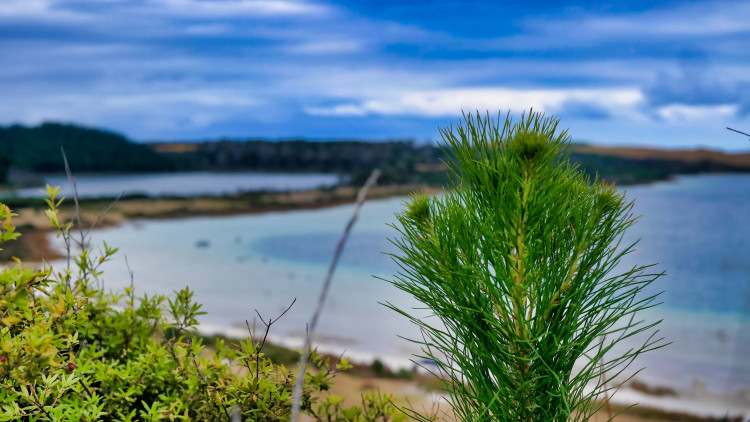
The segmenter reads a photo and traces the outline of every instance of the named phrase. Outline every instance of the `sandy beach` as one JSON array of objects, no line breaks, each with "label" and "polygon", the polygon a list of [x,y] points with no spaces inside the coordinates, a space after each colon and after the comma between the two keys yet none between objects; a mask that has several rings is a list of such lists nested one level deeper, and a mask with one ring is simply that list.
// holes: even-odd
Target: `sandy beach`
[{"label": "sandy beach", "polygon": [[[391,395],[397,405],[426,414],[435,414],[439,412],[440,420],[452,421],[449,404],[442,389],[442,382],[422,369],[417,370],[416,365],[409,359],[395,356],[384,357],[362,350],[342,350],[338,347],[322,343],[313,345],[322,353],[331,356],[334,360],[342,355],[348,357],[354,366],[352,370],[338,374],[329,393],[342,396],[346,405],[356,405],[361,402],[361,394],[368,391],[379,391]],[[750,400],[746,397],[730,397],[710,394],[703,391],[678,391],[668,388],[648,386],[634,378],[624,384],[611,399],[610,405],[602,408],[590,422],[604,422],[613,417],[615,422],[700,422],[719,421],[746,422],[750,416]],[[198,329],[202,334],[210,336],[218,335],[229,338],[241,338],[247,334],[244,327],[224,327],[205,324]],[[302,338],[282,338],[271,335],[268,340],[277,347],[295,350],[301,348]],[[376,360],[383,364],[386,372],[378,375],[372,368]]]},{"label": "sandy beach", "polygon": [[[615,416],[613,420],[619,422],[677,422],[730,421],[745,422],[748,415],[746,411],[742,417],[739,413],[722,414],[719,406],[724,402],[721,398],[678,396],[651,396],[633,390],[631,386],[625,386],[613,400],[609,408],[605,407],[592,418],[590,422],[604,422]],[[392,395],[398,405],[413,409],[425,414],[433,414],[439,410],[440,420],[453,420],[450,413],[450,407],[441,391],[435,388],[440,384],[438,380],[429,380],[427,376],[422,375],[413,380],[381,378],[343,373],[335,378],[331,393],[343,396],[347,404],[356,405],[360,400],[360,395],[367,391],[379,391]],[[639,404],[626,410],[624,403],[636,400]],[[699,407],[705,405],[717,407],[712,411]],[[679,406],[683,406],[683,411],[679,410]],[[671,403],[663,403],[665,399]]]},{"label": "sandy beach", "polygon": [[[348,405],[357,405],[361,400],[361,394],[370,391],[379,391],[391,395],[397,405],[426,414],[438,414],[440,420],[450,421],[454,419],[450,411],[450,407],[443,392],[438,389],[440,382],[425,375],[417,375],[411,380],[377,377],[359,369],[358,374],[343,373],[336,376],[330,393],[344,397],[344,403]],[[686,422],[731,421],[744,422],[747,415],[729,414],[729,419],[724,419],[725,415],[718,411],[712,413],[702,412],[692,413],[676,410],[665,410],[661,403],[664,397],[641,395],[626,386],[619,400],[613,400],[609,408],[605,407],[592,418],[590,422],[605,422],[614,416],[613,420],[617,422]],[[640,404],[625,411],[626,406],[622,404],[624,395],[629,399],[640,398]],[[690,397],[670,397],[674,403],[687,403]],[[700,400],[704,405],[711,400]],[[715,399],[715,404],[721,404],[720,399]],[[367,364],[362,367],[368,368]]]}]

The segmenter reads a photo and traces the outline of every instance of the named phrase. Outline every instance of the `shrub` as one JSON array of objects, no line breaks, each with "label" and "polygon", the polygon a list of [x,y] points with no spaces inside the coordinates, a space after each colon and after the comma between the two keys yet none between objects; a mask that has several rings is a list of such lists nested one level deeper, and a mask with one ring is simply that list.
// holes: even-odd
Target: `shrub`
[{"label": "shrub", "polygon": [[651,336],[642,345],[621,354],[608,353],[618,343],[654,328],[659,322],[646,323],[633,319],[636,312],[653,306],[654,297],[641,293],[659,274],[644,274],[645,266],[618,273],[617,262],[634,247],[619,245],[623,232],[635,222],[628,214],[632,204],[612,185],[587,177],[568,161],[570,139],[566,131],[557,132],[558,120],[532,112],[515,124],[507,116],[503,124],[488,117],[468,115],[459,126],[441,130],[445,150],[450,152],[448,166],[454,177],[453,187],[441,196],[412,195],[404,212],[397,215],[399,236],[393,241],[402,253],[393,257],[401,269],[392,283],[424,304],[439,319],[439,323],[388,304],[419,327],[425,338],[413,340],[422,345],[423,359],[434,361],[458,420],[467,421],[552,421],[587,420],[607,401],[607,391],[617,388],[620,372],[641,353],[658,346]]},{"label": "shrub", "polygon": [[[72,224],[58,221],[58,188],[48,188],[47,215],[69,249],[68,264],[64,269],[34,269],[19,263],[0,274],[0,420],[82,421],[229,420],[233,413],[242,420],[276,421],[289,419],[294,374],[282,365],[273,364],[263,351],[264,340],[248,338],[231,346],[218,339],[213,350],[206,349],[193,331],[202,312],[188,287],[169,298],[161,295],[136,298],[132,285],[118,293],[108,293],[99,287],[100,266],[118,251],[104,244],[99,256],[88,247],[85,231],[73,236]],[[335,364],[313,351],[309,360],[314,371],[305,373],[301,407],[311,418],[341,421],[404,419],[385,394],[374,394],[364,397],[362,408],[344,408],[336,396],[320,397],[330,386],[335,373],[350,367],[346,358]],[[7,206],[0,204],[0,243],[16,238],[11,213]],[[77,246],[82,249],[77,255],[69,252]]]}]

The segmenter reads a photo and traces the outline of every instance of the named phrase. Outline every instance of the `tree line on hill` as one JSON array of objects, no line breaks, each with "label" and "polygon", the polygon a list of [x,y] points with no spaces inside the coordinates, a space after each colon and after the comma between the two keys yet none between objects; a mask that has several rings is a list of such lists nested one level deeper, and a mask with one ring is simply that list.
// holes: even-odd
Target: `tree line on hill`
[{"label": "tree line on hill", "polygon": [[[360,184],[376,166],[383,171],[380,181],[385,184],[421,184],[444,185],[449,180],[441,161],[446,159],[446,153],[438,146],[403,140],[372,142],[346,140],[332,141],[314,141],[299,139],[278,141],[262,140],[225,140],[190,143],[137,143],[112,132],[67,124],[46,123],[36,127],[12,126],[0,128],[0,184],[14,183],[13,174],[30,174],[63,173],[66,169],[59,148],[64,148],[73,173],[126,173],[196,171],[316,172],[349,175],[350,184]],[[729,163],[709,159],[688,161],[684,160],[647,157],[635,158],[610,154],[605,151],[573,151],[571,161],[579,164],[589,175],[597,174],[610,181],[625,184],[664,179],[674,174],[750,171],[750,161],[746,164]]]},{"label": "tree line on hill", "polygon": [[383,171],[382,183],[417,183],[424,179],[415,176],[420,163],[439,163],[443,151],[431,145],[417,145],[410,141],[365,142],[359,141],[309,141],[300,139],[280,141],[257,140],[237,141],[222,140],[181,144],[182,148],[174,148],[174,144],[148,144],[132,142],[123,136],[111,132],[66,124],[46,123],[36,127],[13,126],[0,128],[0,183],[12,183],[8,176],[21,172],[27,174],[64,173],[65,169],[60,148],[65,150],[73,173],[126,173],[196,171],[306,172],[334,173],[354,176],[367,173],[379,166]]},{"label": "tree line on hill", "polygon": [[629,185],[669,179],[672,176],[682,174],[727,173],[750,172],[750,165],[735,165],[708,160],[696,161],[687,161],[675,159],[649,158],[632,158],[601,154],[589,153],[581,153],[574,150],[571,154],[570,161],[580,165],[583,171],[591,177],[597,174],[602,178],[608,181],[623,185]]},{"label": "tree line on hill", "polygon": [[176,169],[170,157],[157,153],[146,145],[133,142],[122,136],[108,131],[92,129],[66,124],[46,123],[39,126],[30,128],[18,125],[0,128],[0,183],[6,183],[10,169],[34,173],[64,173],[65,167],[60,148],[65,150],[71,169],[80,173],[118,172],[123,173],[138,172],[170,171]]},{"label": "tree line on hill", "polygon": [[[183,170],[234,171],[287,172],[315,172],[345,174],[358,181],[361,177],[366,177],[375,168],[380,168],[382,172],[380,182],[388,184],[421,183],[426,176],[419,174],[420,165],[427,163],[439,163],[444,155],[440,149],[431,145],[418,145],[410,141],[402,140],[379,142],[368,142],[344,140],[336,141],[314,141],[296,139],[280,141],[259,140],[202,142],[194,145],[192,151],[163,154],[171,156]],[[155,150],[160,150],[159,146],[155,145]]]}]

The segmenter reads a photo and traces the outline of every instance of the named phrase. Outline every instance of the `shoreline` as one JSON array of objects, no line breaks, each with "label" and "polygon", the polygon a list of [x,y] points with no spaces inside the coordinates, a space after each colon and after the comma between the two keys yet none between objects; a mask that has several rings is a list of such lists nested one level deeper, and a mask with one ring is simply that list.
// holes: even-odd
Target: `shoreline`
[{"label": "shoreline", "polygon": [[[208,196],[177,198],[126,198],[118,200],[106,198],[80,199],[80,211],[81,223],[85,228],[92,227],[98,229],[113,227],[128,222],[140,220],[168,220],[198,217],[219,217],[321,209],[355,203],[358,188],[349,186],[339,186],[335,188],[280,192],[252,192],[228,196]],[[11,203],[11,210],[18,215],[13,219],[18,232],[22,234],[15,242],[6,242],[0,252],[0,262],[11,262],[13,257],[32,263],[39,263],[65,257],[51,246],[48,236],[56,230],[51,228],[40,199],[38,205],[13,208]],[[425,185],[391,185],[372,187],[367,201],[408,195],[416,191],[435,193],[441,190]],[[60,221],[74,221],[75,209],[71,200],[67,199],[60,208]]]},{"label": "shoreline", "polygon": [[[172,220],[199,217],[219,217],[321,209],[355,203],[359,187],[340,185],[332,188],[320,188],[297,191],[251,191],[232,195],[183,197],[157,197],[93,198],[79,198],[82,226],[99,229],[113,227],[128,222],[140,220]],[[19,198],[5,198],[0,201],[8,204],[15,214],[14,223],[21,236],[14,242],[6,242],[0,252],[0,262],[12,262],[14,257],[26,262],[39,263],[64,258],[49,242],[48,235],[56,231],[49,226],[49,221],[44,213],[46,206],[41,198],[20,198],[27,206],[13,206]],[[408,195],[416,191],[423,191],[429,194],[441,192],[443,188],[422,184],[374,186],[370,191],[367,201]],[[70,198],[66,198],[60,208],[60,221],[75,221],[75,208]],[[655,180],[644,183],[657,183],[665,180]]]},{"label": "shoreline", "polygon": [[[353,201],[339,198],[332,198],[338,200],[339,202],[332,201],[328,202],[322,201],[310,201],[303,204],[294,204],[290,198],[286,198],[290,201],[280,206],[278,201],[273,203],[265,203],[256,207],[251,211],[238,211],[239,207],[228,209],[209,211],[192,208],[177,209],[179,216],[174,217],[168,209],[156,209],[146,217],[135,217],[134,220],[143,219],[158,219],[189,218],[193,217],[208,216],[239,215],[309,209],[316,209],[350,203]],[[629,390],[623,389],[618,395],[624,399],[628,399],[628,394],[636,400],[646,404],[650,399],[667,402],[672,401],[676,403],[671,409],[677,411],[682,410],[682,406],[680,403],[699,405],[702,397],[681,394],[677,394],[677,399],[673,400],[671,398],[647,393],[640,395],[637,392],[632,394],[628,393],[624,394]],[[48,230],[43,232],[37,231],[30,231],[24,236],[38,243],[46,243],[49,247],[50,241],[55,239],[48,237],[52,234]],[[363,362],[371,361],[375,355],[371,353],[356,351],[351,352],[362,358]],[[701,393],[707,396],[706,402],[716,404],[715,397],[708,397],[710,394]],[[131,220],[129,219],[123,219],[110,224],[113,226]],[[273,194],[268,196],[278,196],[283,198],[286,195],[291,197],[293,193],[279,195]],[[725,415],[719,410],[713,415],[720,417]],[[161,200],[145,200],[148,203],[154,203]],[[6,248],[12,243],[19,243],[17,242],[11,242],[4,245]],[[294,338],[287,338],[285,341],[292,342]],[[183,203],[188,203],[193,199],[183,200]],[[387,195],[371,199],[387,198]],[[667,420],[679,420],[681,419],[668,418]],[[220,198],[223,200],[233,200],[228,198]],[[618,400],[618,396],[615,396],[615,404]],[[660,412],[668,412],[668,409],[664,409]],[[311,192],[314,194],[319,194],[322,192]],[[406,360],[408,363],[408,359],[398,359],[401,361]],[[658,385],[654,381],[651,385]],[[750,399],[745,399],[746,402],[750,402]],[[697,419],[683,419],[686,420],[699,420]],[[199,198],[203,200],[212,198]],[[143,199],[139,199],[139,202],[145,201]],[[642,406],[637,407],[641,411]],[[173,201],[170,198],[165,200]],[[197,204],[201,201],[195,201]]]},{"label": "shoreline", "polygon": [[[705,392],[675,390],[657,385],[646,384],[636,379],[628,381],[612,395],[610,401],[614,413],[627,410],[622,417],[615,418],[616,421],[684,421],[699,422],[724,420],[743,422],[750,416],[750,398],[743,400],[739,397],[727,396]],[[390,376],[373,379],[369,378],[362,384],[379,389],[381,384],[377,380],[385,380],[393,383],[393,374],[407,371],[422,378],[422,383],[426,379],[432,378],[431,386],[437,386],[441,383],[424,368],[419,368],[410,358],[380,355],[371,352],[344,348],[323,342],[316,342],[316,349],[322,353],[333,357],[346,356],[355,367],[370,368],[376,360],[383,364]],[[230,339],[247,338],[247,329],[239,326],[224,326],[212,324],[201,324],[196,331],[203,336],[220,336]],[[423,388],[422,394],[413,393],[417,383],[404,381],[401,390],[408,392],[411,399],[416,399],[424,403],[439,401],[444,401],[444,393],[439,390]],[[269,344],[290,350],[297,350],[303,346],[303,338],[271,336],[267,336]],[[605,406],[592,421],[607,420],[607,411]],[[351,378],[363,378],[356,375],[350,375]],[[337,391],[341,394],[346,391]]]}]

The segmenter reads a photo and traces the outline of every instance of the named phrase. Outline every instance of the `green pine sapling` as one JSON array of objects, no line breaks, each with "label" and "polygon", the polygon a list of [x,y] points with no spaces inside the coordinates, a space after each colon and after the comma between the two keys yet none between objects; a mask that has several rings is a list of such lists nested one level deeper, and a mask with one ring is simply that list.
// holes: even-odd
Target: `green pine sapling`
[{"label": "green pine sapling", "polygon": [[[410,311],[385,304],[410,319],[422,331],[422,357],[434,361],[448,394],[448,400],[457,419],[464,421],[586,421],[605,404],[609,391],[625,381],[623,370],[640,354],[661,345],[654,337],[656,323],[635,320],[636,313],[655,305],[655,298],[642,291],[661,274],[646,274],[647,265],[623,271],[616,265],[634,246],[621,246],[623,232],[635,223],[630,214],[631,205],[613,185],[587,178],[568,158],[571,146],[567,131],[557,132],[558,120],[532,111],[515,124],[507,115],[504,124],[487,117],[468,115],[459,126],[440,130],[454,184],[442,196],[413,195],[404,212],[397,215],[399,236],[393,241],[401,253],[393,257],[401,268],[392,283],[424,304],[436,318],[424,319]],[[626,340],[638,346],[618,354],[612,347]]]}]

